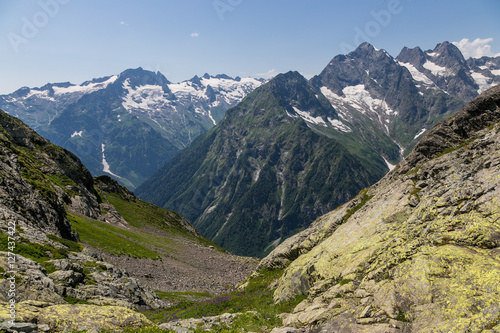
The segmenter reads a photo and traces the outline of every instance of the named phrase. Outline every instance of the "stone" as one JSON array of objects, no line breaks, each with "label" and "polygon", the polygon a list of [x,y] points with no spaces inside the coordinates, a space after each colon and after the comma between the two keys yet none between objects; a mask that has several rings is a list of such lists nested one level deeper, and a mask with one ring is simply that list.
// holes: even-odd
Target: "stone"
[{"label": "stone", "polygon": [[38,328],[37,324],[31,323],[18,322],[10,323],[7,321],[0,324],[0,330],[2,330],[9,333],[36,333]]},{"label": "stone", "polygon": [[82,273],[76,272],[72,270],[58,270],[48,275],[50,276],[47,276],[53,280],[55,284],[60,285],[64,287],[76,287],[76,285],[84,281],[84,276]]},{"label": "stone", "polygon": [[74,271],[80,273],[84,272],[83,271],[83,267],[80,265],[68,259],[59,259],[55,260],[52,260],[48,261],[51,262],[56,269],[64,271]]},{"label": "stone", "polygon": [[299,330],[295,328],[291,327],[278,327],[280,328],[275,328],[270,332],[273,333],[295,333],[299,332]]},{"label": "stone", "polygon": [[80,304],[76,305],[57,305],[45,308],[41,310],[38,316],[38,325],[47,325],[51,331],[55,332],[76,330],[77,331],[85,329],[86,330],[96,327],[100,330],[116,330],[128,328],[139,328],[143,326],[153,324],[145,316],[127,308],[114,306],[105,306],[85,305]]},{"label": "stone", "polygon": [[364,309],[361,313],[359,317],[360,318],[369,318],[371,315],[372,311],[372,307],[373,306],[369,305],[364,308]]},{"label": "stone", "polygon": [[[182,320],[178,320],[172,321],[158,325],[161,330],[172,330],[179,333],[192,332],[191,328],[192,329],[201,329],[211,331],[209,330],[215,329],[224,325],[231,325],[237,317],[241,316],[243,313],[226,313],[216,316],[197,318],[193,318]],[[250,311],[245,313],[258,314],[254,311]]]}]

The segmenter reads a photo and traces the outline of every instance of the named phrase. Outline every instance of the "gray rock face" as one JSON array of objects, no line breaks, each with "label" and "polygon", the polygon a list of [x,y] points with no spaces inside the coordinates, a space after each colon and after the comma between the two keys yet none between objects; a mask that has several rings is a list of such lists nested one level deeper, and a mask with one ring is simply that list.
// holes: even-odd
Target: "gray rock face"
[{"label": "gray rock face", "polygon": [[430,81],[438,88],[465,101],[469,101],[478,96],[478,94],[500,82],[500,76],[494,74],[498,66],[499,58],[484,57],[481,59],[475,59],[471,58],[466,61],[459,49],[451,43],[444,42],[437,45],[433,50],[423,51],[418,47],[412,49],[404,48],[396,59],[401,63],[413,66],[414,70],[428,78],[423,83],[429,85]]},{"label": "gray rock face", "polygon": [[57,286],[66,287],[70,287],[74,288],[75,287],[84,280],[84,276],[82,273],[76,272],[72,270],[60,270],[52,273],[47,276],[51,279],[52,279]]},{"label": "gray rock face", "polygon": [[309,230],[305,230],[282,244],[261,262],[260,268],[284,268],[284,274],[276,283],[275,300],[280,301],[302,293],[309,296],[282,320],[285,327],[301,327],[309,332],[482,332],[486,329],[500,330],[497,281],[500,276],[500,227],[498,223],[500,216],[500,86],[483,93],[455,115],[441,122],[425,136],[408,157],[378,183],[362,192],[357,198],[318,219]]},{"label": "gray rock face", "polygon": [[[11,211],[3,213],[15,218],[15,214],[19,214],[18,219],[24,218],[31,222],[27,224],[35,224],[46,232],[64,238],[76,240],[76,235],[72,233],[70,224],[66,216],[65,205],[71,206],[72,202],[68,193],[72,193],[75,198],[80,198],[76,207],[88,216],[98,216],[98,206],[93,187],[93,181],[90,174],[77,157],[65,150],[52,144],[47,140],[41,137],[20,121],[0,111],[0,125],[3,129],[1,140],[0,151],[3,157],[0,161],[0,173],[5,176],[0,178],[0,197],[3,209]],[[71,184],[70,188],[66,188],[63,184]]]},{"label": "gray rock face", "polygon": [[[48,275],[45,268],[33,261],[18,255],[16,276],[18,280],[17,284],[19,301],[32,300],[61,304],[65,303],[64,297],[70,297],[101,305],[117,305],[133,309],[141,307],[158,308],[167,306],[152,290],[142,287],[136,279],[129,277],[127,272],[112,265],[95,259],[82,253],[73,253],[69,259],[62,259],[49,261],[56,270]],[[7,253],[0,251],[0,267],[7,271],[8,266]],[[0,280],[0,287],[7,289],[8,280]],[[7,302],[6,295],[0,294],[0,301]]]}]

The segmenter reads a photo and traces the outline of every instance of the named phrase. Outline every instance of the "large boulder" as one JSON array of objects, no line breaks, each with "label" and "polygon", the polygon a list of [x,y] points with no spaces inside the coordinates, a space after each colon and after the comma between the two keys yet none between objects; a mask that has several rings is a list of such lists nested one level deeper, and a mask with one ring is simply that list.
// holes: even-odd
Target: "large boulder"
[{"label": "large boulder", "polygon": [[114,306],[76,305],[55,305],[41,310],[38,316],[38,327],[40,331],[58,332],[63,331],[76,331],[89,330],[94,328],[98,330],[115,330],[129,328],[138,328],[143,326],[153,324],[145,316],[127,308]]}]

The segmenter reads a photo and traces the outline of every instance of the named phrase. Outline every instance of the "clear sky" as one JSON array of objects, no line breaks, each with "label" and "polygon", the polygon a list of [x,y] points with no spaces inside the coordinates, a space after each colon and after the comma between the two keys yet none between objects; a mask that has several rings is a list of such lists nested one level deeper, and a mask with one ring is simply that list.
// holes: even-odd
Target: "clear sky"
[{"label": "clear sky", "polygon": [[231,76],[268,77],[277,73],[298,70],[307,77],[319,74],[333,56],[350,51],[362,41],[367,40],[379,49],[385,49],[395,57],[404,46],[412,47],[419,46],[426,50],[443,41],[461,42],[461,47],[473,53],[486,54],[500,54],[500,1],[494,0],[231,0],[0,0],[0,94],[10,93],[23,86],[35,87],[50,82],[70,82],[79,84],[90,79],[119,73],[126,69],[139,67],[161,72],[172,82],[183,81],[196,75],[225,73]]}]

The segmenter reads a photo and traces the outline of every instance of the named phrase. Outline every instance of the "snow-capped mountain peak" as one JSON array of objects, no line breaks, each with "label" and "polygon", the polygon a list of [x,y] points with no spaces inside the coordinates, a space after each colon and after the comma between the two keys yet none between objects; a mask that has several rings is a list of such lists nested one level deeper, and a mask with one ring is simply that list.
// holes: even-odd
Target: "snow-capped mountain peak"
[{"label": "snow-capped mountain peak", "polygon": [[447,42],[439,43],[433,50],[428,50],[424,52],[419,48],[409,49],[405,47],[397,57],[398,62],[409,70],[415,80],[424,84],[425,89],[433,88],[438,89],[450,95],[458,97],[463,100],[468,101],[472,99],[483,91],[499,83],[500,83],[500,78],[486,68],[481,68],[482,64],[474,66],[475,62],[470,59],[467,62],[460,51],[454,44]]},{"label": "snow-capped mountain peak", "polygon": [[[95,176],[104,172],[113,176],[123,184],[133,189],[182,149],[188,146],[197,136],[211,128],[222,119],[227,109],[235,105],[263,82],[250,78],[232,78],[223,74],[215,76],[205,75],[178,83],[171,83],[162,73],[145,70],[140,68],[128,69],[119,74],[91,80],[78,85],[67,82],[61,83],[51,83],[39,88],[22,88],[11,94],[0,96],[0,108],[18,117],[45,135],[52,141],[76,153]],[[143,163],[136,162],[143,159]]]}]

